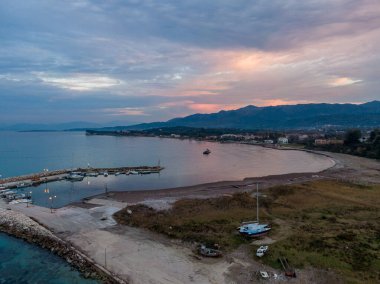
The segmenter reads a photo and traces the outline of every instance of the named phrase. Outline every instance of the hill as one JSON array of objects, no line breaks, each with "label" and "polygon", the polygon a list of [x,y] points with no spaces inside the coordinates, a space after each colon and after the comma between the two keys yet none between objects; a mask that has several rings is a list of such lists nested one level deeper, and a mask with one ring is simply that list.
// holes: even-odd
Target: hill
[{"label": "hill", "polygon": [[200,128],[228,128],[251,129],[302,129],[315,128],[327,126],[333,126],[345,128],[354,127],[373,127],[380,126],[380,101],[373,101],[368,103],[358,104],[328,104],[324,103],[318,104],[308,104],[288,105],[260,107],[250,105],[236,110],[226,111],[223,110],[217,113],[207,114],[196,114],[181,118],[177,118],[164,122],[145,123],[131,126],[123,126],[104,128],[104,130],[125,130],[132,129],[139,130],[155,128],[181,126]]}]

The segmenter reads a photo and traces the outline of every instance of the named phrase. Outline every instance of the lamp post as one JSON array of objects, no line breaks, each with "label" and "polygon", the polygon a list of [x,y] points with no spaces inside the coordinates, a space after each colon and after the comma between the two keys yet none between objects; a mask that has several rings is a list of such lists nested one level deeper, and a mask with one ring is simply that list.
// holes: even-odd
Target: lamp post
[{"label": "lamp post", "polygon": [[54,199],[58,196],[51,196],[49,197],[50,203],[50,210],[52,214],[53,212],[53,203]]},{"label": "lamp post", "polygon": [[45,192],[48,192],[47,185],[47,174],[49,170],[46,168],[43,169],[45,181]]},{"label": "lamp post", "polygon": [[27,200],[27,207],[29,207],[29,202],[32,202],[32,191],[30,191],[29,194],[28,199],[30,200]]}]

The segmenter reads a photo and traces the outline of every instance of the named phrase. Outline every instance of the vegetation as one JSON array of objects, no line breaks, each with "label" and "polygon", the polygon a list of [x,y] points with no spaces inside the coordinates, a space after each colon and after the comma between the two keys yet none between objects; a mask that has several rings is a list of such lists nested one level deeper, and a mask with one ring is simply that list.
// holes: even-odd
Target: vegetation
[{"label": "vegetation", "polygon": [[348,130],[345,135],[344,145],[318,145],[318,146],[311,144],[308,145],[307,148],[312,149],[322,150],[348,154],[365,157],[369,158],[380,159],[380,130],[378,129],[372,130],[369,137],[366,142],[360,142],[359,139],[361,136],[361,132],[358,129]]},{"label": "vegetation", "polygon": [[[278,256],[286,256],[292,264],[299,268],[310,266],[327,269],[332,269],[340,273],[347,282],[358,283],[374,283],[380,281],[380,206],[378,202],[380,195],[380,185],[366,186],[325,180],[289,186],[278,186],[268,189],[266,193],[266,198],[261,199],[261,217],[273,224],[273,229],[269,236],[277,242],[270,246],[270,253],[261,261],[274,267],[278,267]],[[237,234],[235,229],[241,221],[255,219],[256,199],[249,194],[245,193],[239,193],[232,196],[198,200],[191,199],[177,201],[170,210],[156,212],[152,209],[142,205],[131,206],[115,214],[116,219],[121,223],[146,228],[173,238],[189,241],[204,242],[210,244],[218,243],[225,250],[230,250],[248,241]],[[132,214],[128,214],[127,209],[132,210]],[[253,251],[258,247],[252,246]]]},{"label": "vegetation", "polygon": [[290,233],[288,237],[281,239],[271,246],[271,253],[263,260],[268,264],[278,267],[277,258],[281,255],[286,255],[296,267],[304,267],[310,265],[314,267],[334,269],[342,274],[347,281],[356,283],[371,282],[375,283],[380,280],[380,206],[378,202],[380,195],[380,186],[366,186],[328,181],[321,181],[293,186],[275,187],[271,190],[272,201],[268,209],[269,213],[279,219],[288,221]]},{"label": "vegetation", "polygon": [[[116,213],[115,216],[119,223],[129,225],[141,227],[175,238],[187,241],[194,241],[212,245],[217,243],[224,248],[233,248],[245,241],[237,233],[236,229],[243,220],[252,220],[256,218],[256,200],[247,193],[239,193],[229,197],[224,197],[209,199],[186,199],[177,201],[169,211],[157,211],[144,205],[137,205],[129,207]],[[128,209],[132,210],[133,214],[128,214]]]}]

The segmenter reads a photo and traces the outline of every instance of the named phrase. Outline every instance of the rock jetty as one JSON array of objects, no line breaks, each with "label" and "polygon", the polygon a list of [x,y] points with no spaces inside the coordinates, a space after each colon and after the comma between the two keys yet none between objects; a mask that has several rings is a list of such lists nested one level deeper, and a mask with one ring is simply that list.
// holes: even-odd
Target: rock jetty
[{"label": "rock jetty", "polygon": [[23,239],[30,243],[38,245],[43,248],[45,248],[65,259],[69,264],[76,268],[87,278],[92,278],[97,279],[105,283],[110,283],[125,284],[127,283],[101,266],[97,264],[70,244],[56,236],[49,230],[31,218],[28,217],[21,213],[0,208],[0,231],[4,232],[12,236]]}]

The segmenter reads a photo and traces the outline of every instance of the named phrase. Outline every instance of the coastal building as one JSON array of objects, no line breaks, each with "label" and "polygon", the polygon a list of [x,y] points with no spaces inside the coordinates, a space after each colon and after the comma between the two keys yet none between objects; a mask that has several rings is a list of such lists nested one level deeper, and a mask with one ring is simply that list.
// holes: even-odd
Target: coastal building
[{"label": "coastal building", "polygon": [[278,139],[278,143],[281,144],[288,144],[289,143],[288,138],[284,137],[279,137]]},{"label": "coastal building", "polygon": [[367,136],[362,136],[364,137],[359,138],[359,142],[364,143],[366,143],[369,139],[371,137]]},{"label": "coastal building", "polygon": [[315,139],[315,140],[314,144],[317,145],[340,145],[344,144],[344,141],[340,139]]},{"label": "coastal building", "polygon": [[220,136],[221,139],[234,140],[243,139],[244,137],[243,135],[231,134],[224,134]]}]

